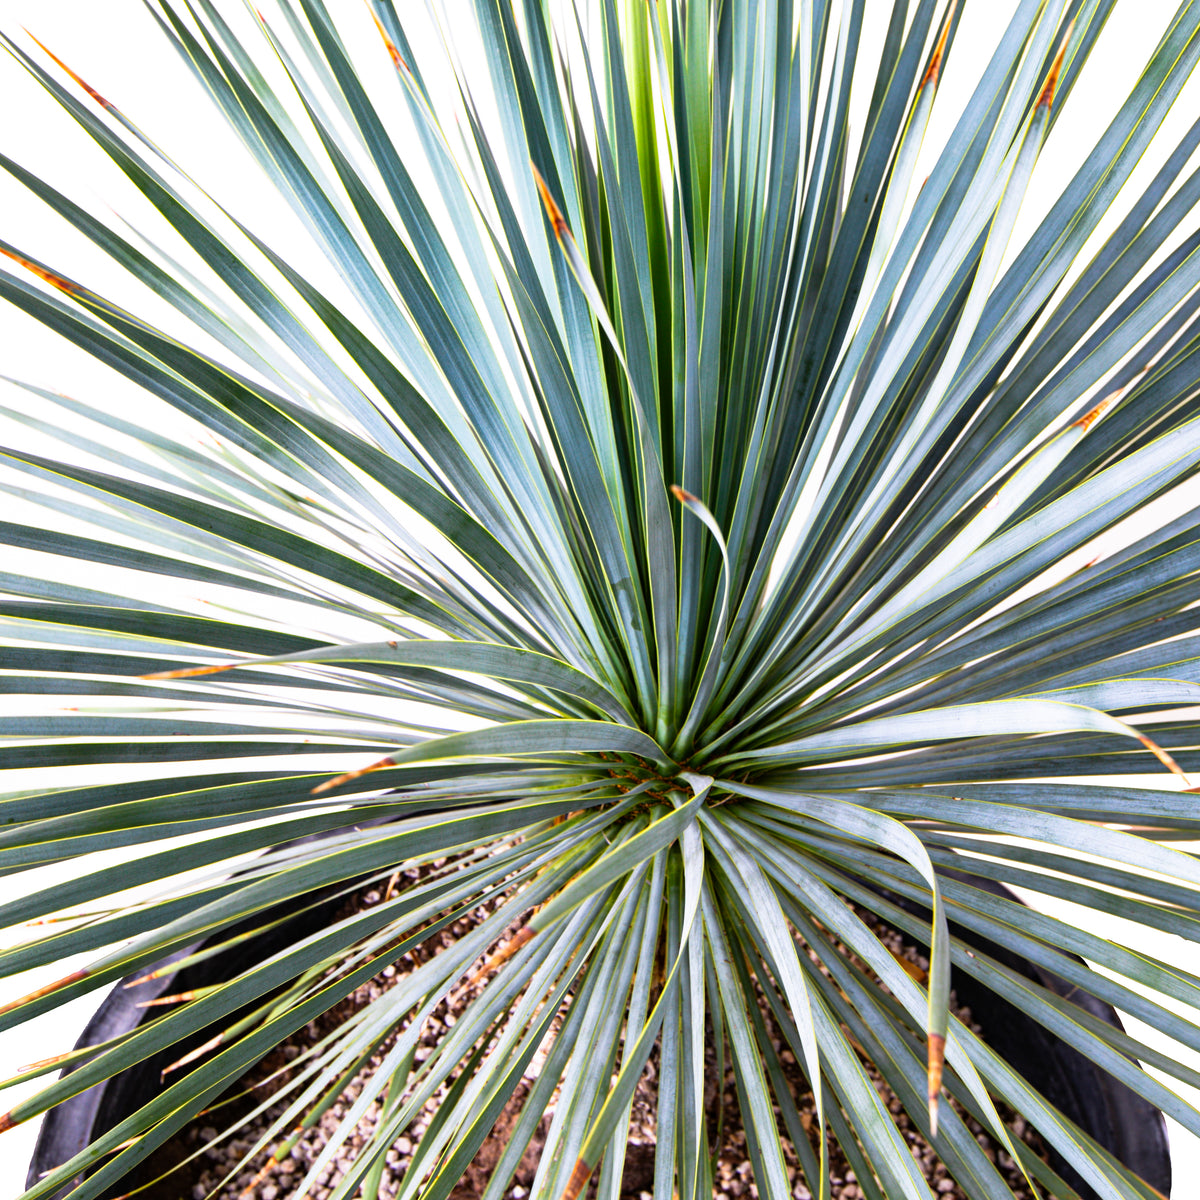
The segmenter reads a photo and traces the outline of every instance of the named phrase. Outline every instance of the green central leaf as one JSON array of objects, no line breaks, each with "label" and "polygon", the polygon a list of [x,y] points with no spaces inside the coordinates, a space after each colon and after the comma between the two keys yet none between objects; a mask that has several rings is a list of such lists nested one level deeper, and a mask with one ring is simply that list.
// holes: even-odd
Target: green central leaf
[{"label": "green central leaf", "polygon": [[[1047,143],[1117,0],[1016,0],[993,44],[966,44],[978,0],[788,0],[368,1],[368,12],[319,0],[158,0],[145,17],[171,70],[189,76],[267,194],[185,174],[146,113],[91,86],[91,66],[8,30],[8,61],[116,167],[129,226],[2,154],[0,168],[96,254],[40,251],[15,214],[0,232],[0,298],[111,371],[67,397],[53,377],[4,382],[0,599],[1,775],[0,1029],[12,1030],[107,984],[103,1042],[22,1056],[0,1132],[53,1109],[24,1200],[204,1192],[168,1144],[202,1114],[241,1150],[214,1198],[285,1188],[278,1162],[311,1154],[286,1187],[330,1200],[529,1194],[532,1200],[708,1199],[730,1174],[767,1197],[831,1198],[852,1177],[863,1200],[960,1195],[1153,1198],[1171,1187],[1162,1114],[1200,1134],[1200,1115],[1175,1088],[1196,1085],[1200,976],[1154,937],[1200,944],[1194,777],[1200,779],[1200,515],[1200,236],[1188,228],[1200,191],[1195,123],[1149,183],[1125,187],[1200,58],[1200,0],[1169,13],[1135,83],[1048,211],[1032,212]],[[278,1091],[243,1118],[221,1098],[285,1041]],[[1096,1101],[1071,1107],[1062,1077]],[[998,1012],[1027,1021],[1008,1041]],[[634,1116],[654,1132],[630,1148]],[[1177,516],[1150,506],[1174,489]]]}]

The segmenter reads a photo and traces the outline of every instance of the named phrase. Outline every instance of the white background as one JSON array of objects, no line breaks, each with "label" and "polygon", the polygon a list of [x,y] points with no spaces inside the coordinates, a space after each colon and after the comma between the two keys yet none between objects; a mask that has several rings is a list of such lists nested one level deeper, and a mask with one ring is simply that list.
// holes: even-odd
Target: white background
[{"label": "white background", "polygon": [[[161,39],[139,0],[0,0],[0,29],[44,63],[40,53],[20,29],[25,25],[101,93],[112,100],[205,187],[288,254],[296,227],[272,200],[272,190]],[[1168,0],[1121,0],[1043,152],[1014,237],[1014,253],[1070,177],[1130,89],[1176,6]],[[52,105],[16,62],[0,55],[0,150],[102,216],[115,210],[141,228],[158,230],[158,219],[111,165]],[[135,418],[146,401],[127,383],[15,312],[0,307],[0,373],[91,399],[102,396],[126,417]],[[0,179],[0,236],[34,255],[59,265],[103,294],[154,319],[171,319],[154,308],[147,290],[122,278],[90,243],[41,211],[38,202],[6,178]],[[967,0],[963,23],[940,89],[924,152],[931,161],[1015,5],[1011,0]],[[35,1022],[27,1029],[0,1037],[0,1079],[22,1064],[69,1048],[102,994],[97,992]],[[1200,110],[1200,74],[1185,91],[1124,195],[1088,251],[1112,229],[1130,195],[1138,193]],[[0,1199],[20,1193],[37,1126],[32,1123],[4,1135],[0,1147]],[[346,18],[374,78],[383,79],[390,68],[360,0],[327,0],[335,16]],[[1199,949],[1175,938],[1128,930],[1129,944],[1200,974]],[[1187,1200],[1200,1166],[1195,1140],[1173,1130],[1178,1200]],[[79,965],[68,961],[47,970],[0,982],[0,1004]],[[877,54],[885,23],[879,0],[871,0],[862,57]],[[51,872],[40,872],[34,885],[25,877],[0,880],[0,900],[52,882]],[[0,404],[29,404],[27,394],[0,384]],[[1097,931],[1116,939],[1126,935],[1115,923]],[[17,1100],[15,1090],[0,1096],[0,1110]],[[1172,781],[1153,775],[1144,783],[1172,787]],[[1129,1021],[1130,1031],[1149,1040],[1154,1036]],[[3,569],[20,569],[15,554]],[[297,240],[294,254],[309,253]]]}]

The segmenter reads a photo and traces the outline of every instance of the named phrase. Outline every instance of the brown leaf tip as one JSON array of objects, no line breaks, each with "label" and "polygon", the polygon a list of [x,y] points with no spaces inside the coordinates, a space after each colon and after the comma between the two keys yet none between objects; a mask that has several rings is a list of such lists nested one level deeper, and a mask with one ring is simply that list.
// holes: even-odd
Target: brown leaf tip
[{"label": "brown leaf tip", "polygon": [[89,972],[85,970],[77,970],[57,980],[32,991],[21,998],[0,1006],[0,1015],[13,1011],[88,977]]},{"label": "brown leaf tip", "polygon": [[917,963],[905,957],[902,951],[889,947],[892,956],[905,972],[915,981],[923,985],[927,982],[928,975],[926,970]]},{"label": "brown leaf tip", "polygon": [[564,234],[569,232],[565,218],[551,194],[545,181],[535,165],[531,163],[531,167],[543,205],[557,237],[562,238]]},{"label": "brown leaf tip", "polygon": [[1071,20],[1065,31],[1057,53],[1051,65],[1047,79],[1038,101],[1038,106],[1050,107],[1064,61],[1066,49],[1072,33],[1075,19]]},{"label": "brown leaf tip", "polygon": [[160,1072],[160,1083],[165,1081],[168,1075],[212,1051],[224,1043],[226,1035],[222,1032],[168,1065]]},{"label": "brown leaf tip", "polygon": [[1073,423],[1085,433],[1111,406],[1115,401],[1117,393],[1103,399],[1083,416]]},{"label": "brown leaf tip", "polygon": [[26,33],[42,50],[51,59],[94,100],[105,109],[116,112],[115,107],[71,69],[34,35],[26,28]]},{"label": "brown leaf tip", "polygon": [[483,964],[470,976],[455,995],[457,997],[501,966],[537,934],[537,930],[527,924],[519,929],[512,939],[487,958]]},{"label": "brown leaf tip", "polygon": [[61,277],[49,271],[30,260],[7,248],[0,247],[0,253],[16,262],[52,286],[65,293],[72,295],[78,292],[76,285]]},{"label": "brown leaf tip", "polygon": [[396,68],[411,76],[411,71],[384,27],[376,13],[372,10],[371,14],[380,35]]},{"label": "brown leaf tip", "polygon": [[195,989],[184,992],[162,996],[138,1003],[137,1007],[142,1008],[156,1006],[163,1006],[186,1002],[195,999],[196,995]]},{"label": "brown leaf tip", "polygon": [[933,52],[926,72],[920,84],[921,89],[930,84],[936,87],[940,72],[940,67],[944,54],[957,5],[957,0],[952,0],[944,21],[942,31]]},{"label": "brown leaf tip", "polygon": [[526,924],[518,931],[512,940],[509,945],[509,954],[514,953],[523,946],[535,936],[537,931],[533,926]]},{"label": "brown leaf tip", "polygon": [[670,490],[673,496],[682,503],[698,503],[700,499],[678,485],[670,484]]},{"label": "brown leaf tip", "polygon": [[592,1172],[592,1168],[581,1157],[577,1160],[562,1196],[562,1200],[576,1200],[582,1193]]},{"label": "brown leaf tip", "polygon": [[943,1034],[931,1033],[928,1039],[927,1066],[928,1080],[928,1097],[931,1103],[936,1103],[942,1087],[944,1056],[946,1040]]},{"label": "brown leaf tip", "polygon": [[6,1112],[0,1115],[0,1133],[5,1132],[15,1127],[18,1123],[13,1117],[11,1112]]},{"label": "brown leaf tip", "polygon": [[946,1038],[942,1034],[930,1033],[928,1040],[927,1073],[928,1089],[928,1111],[932,1135],[937,1137],[938,1125],[939,1098],[942,1086],[945,1048]]},{"label": "brown leaf tip", "polygon": [[394,758],[389,755],[365,767],[351,772],[345,773],[331,780],[325,782],[311,789],[310,794],[319,794],[378,770],[395,765]]},{"label": "brown leaf tip", "polygon": [[162,967],[123,983],[121,987],[128,989],[159,978],[173,969],[173,967]]},{"label": "brown leaf tip", "polygon": [[1184,781],[1190,791],[1190,781],[1173,757],[1163,748],[1146,735],[1134,731],[1137,739],[1148,750],[1170,771]]},{"label": "brown leaf tip", "polygon": [[145,674],[137,677],[144,680],[166,680],[199,676],[232,670],[244,664],[238,663],[229,663],[217,665],[178,669]]},{"label": "brown leaf tip", "polygon": [[273,1153],[246,1187],[239,1195],[239,1200],[248,1200],[256,1194],[259,1185],[279,1163],[278,1159]]},{"label": "brown leaf tip", "polygon": [[67,1051],[52,1056],[19,1066],[17,1072],[23,1074],[27,1072],[51,1067],[71,1057],[74,1051]]}]

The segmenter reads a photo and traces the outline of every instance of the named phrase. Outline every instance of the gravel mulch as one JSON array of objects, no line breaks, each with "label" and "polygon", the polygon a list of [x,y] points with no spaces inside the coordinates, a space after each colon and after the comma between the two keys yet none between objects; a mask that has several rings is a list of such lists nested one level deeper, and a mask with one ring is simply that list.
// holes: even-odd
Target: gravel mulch
[{"label": "gravel mulch", "polygon": [[[193,1153],[192,1161],[140,1196],[157,1200],[289,1200],[386,1051],[387,1046],[354,1078],[342,1097],[297,1142],[280,1162],[243,1169],[231,1184],[217,1190],[284,1105],[274,1105],[230,1140],[218,1142],[218,1129],[259,1104],[285,1078],[289,1064],[314,1040],[334,1030],[346,1016],[383,994],[405,973],[452,943],[468,926],[460,922],[430,939],[273,1052],[241,1080],[242,1099],[210,1111],[179,1136],[166,1164]],[[710,1049],[706,1072],[710,1138],[721,1137],[714,1181],[714,1200],[758,1196],[745,1150],[733,1072],[728,1069],[718,1090],[716,1057]],[[651,1200],[654,1158],[657,1061],[656,1050],[635,1094],[621,1200]],[[540,1065],[537,1055],[450,1200],[478,1200],[488,1183]],[[874,1068],[863,1064],[939,1200],[963,1200],[963,1194]],[[419,1141],[450,1084],[445,1085],[388,1152],[380,1200],[392,1200]],[[379,1119],[382,1105],[376,1100],[309,1194],[315,1200],[327,1199]],[[1018,1168],[962,1108],[957,1109],[1018,1200],[1035,1200]],[[512,1200],[528,1197],[550,1122],[549,1113],[542,1120],[506,1194]],[[863,1192],[837,1141],[829,1134],[831,1172],[834,1200],[862,1200]],[[799,1066],[790,1051],[776,1043],[806,1130],[817,1125]],[[863,911],[859,913],[918,979],[929,966],[921,955]],[[425,1025],[415,1059],[422,1062],[455,1018],[444,1004]],[[812,1200],[801,1180],[793,1147],[783,1142],[793,1200]],[[1015,1133],[1040,1154],[1046,1153],[1033,1128],[1001,1110]],[[381,890],[368,887],[346,910],[379,903]],[[429,867],[403,874],[392,886],[410,886],[429,874]],[[974,1027],[969,1009],[955,1006],[956,1015]],[[770,1014],[760,997],[767,1028],[772,1029]],[[482,920],[486,907],[472,914]]]}]

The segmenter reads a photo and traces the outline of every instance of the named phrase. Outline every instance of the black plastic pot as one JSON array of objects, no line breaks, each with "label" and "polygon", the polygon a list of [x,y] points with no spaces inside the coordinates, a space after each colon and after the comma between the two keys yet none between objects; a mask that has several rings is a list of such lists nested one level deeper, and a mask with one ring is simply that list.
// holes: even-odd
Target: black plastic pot
[{"label": "black plastic pot", "polygon": [[[233,977],[266,959],[333,918],[345,903],[343,883],[291,900],[179,950],[150,967],[142,967],[115,985],[87,1024],[74,1047],[78,1049],[101,1043],[135,1028],[156,1013],[154,1007],[142,1007],[148,1000],[208,986]],[[133,1113],[162,1089],[162,1070],[185,1053],[200,1046],[240,1015],[235,1013],[60,1104],[45,1114],[27,1176],[26,1187],[32,1187],[43,1175],[70,1160],[96,1138]],[[255,927],[276,921],[282,922],[257,937],[232,945],[221,953],[135,986],[125,986],[133,980],[198,952],[213,942],[226,940]],[[142,1182],[137,1169],[102,1195],[117,1196]],[[297,846],[345,831],[338,829],[285,842],[275,849]],[[56,1192],[54,1200],[66,1196],[82,1177]],[[359,823],[359,827],[381,823],[377,817]]]},{"label": "black plastic pot", "polygon": [[[1164,1116],[1158,1109],[1077,1050],[1064,1043],[1035,1020],[965,972],[954,969],[951,978],[959,1003],[971,1008],[973,1019],[982,1027],[987,1042],[1051,1102],[1119,1160],[1165,1196],[1170,1196],[1172,1180],[1171,1161]],[[1114,1007],[1035,964],[967,930],[952,926],[956,936],[1019,974],[1066,998],[1110,1025],[1124,1030]],[[1096,1194],[1053,1149],[1049,1150],[1050,1164],[1086,1200],[1095,1200]],[[1009,900],[1017,899],[1012,892],[996,881],[957,871],[944,872],[973,886]],[[886,891],[888,900],[928,921],[928,909]]]},{"label": "black plastic pot", "polygon": [[[1047,1032],[1040,1024],[968,976],[955,971],[953,981],[960,1003],[969,1005],[988,1042],[1052,1102],[1109,1151],[1167,1197],[1171,1193],[1171,1165],[1164,1119],[1158,1110],[1078,1052]],[[27,1181],[31,1187],[42,1174],[69,1160],[93,1138],[123,1120],[160,1089],[160,1070],[182,1052],[176,1046],[75,1097],[48,1113],[38,1138]],[[283,947],[303,928],[330,917],[342,901],[334,898],[257,938],[211,958],[132,989],[117,985],[101,1005],[76,1044],[82,1048],[136,1027],[154,1009],[138,1008],[144,1000],[218,982]],[[960,936],[1027,977],[1071,999],[1110,1024],[1121,1027],[1113,1007],[1001,948],[959,930]],[[1087,1200],[1095,1194],[1051,1151],[1051,1164]],[[972,884],[1011,899],[1013,894],[992,881],[964,875]],[[919,907],[890,894],[890,900],[913,912],[923,912]],[[198,948],[190,946],[163,962],[176,961]],[[200,1046],[210,1032],[204,1030],[193,1039]],[[112,1195],[133,1185],[127,1178]],[[304,903],[303,899],[292,903],[292,911]]]}]

